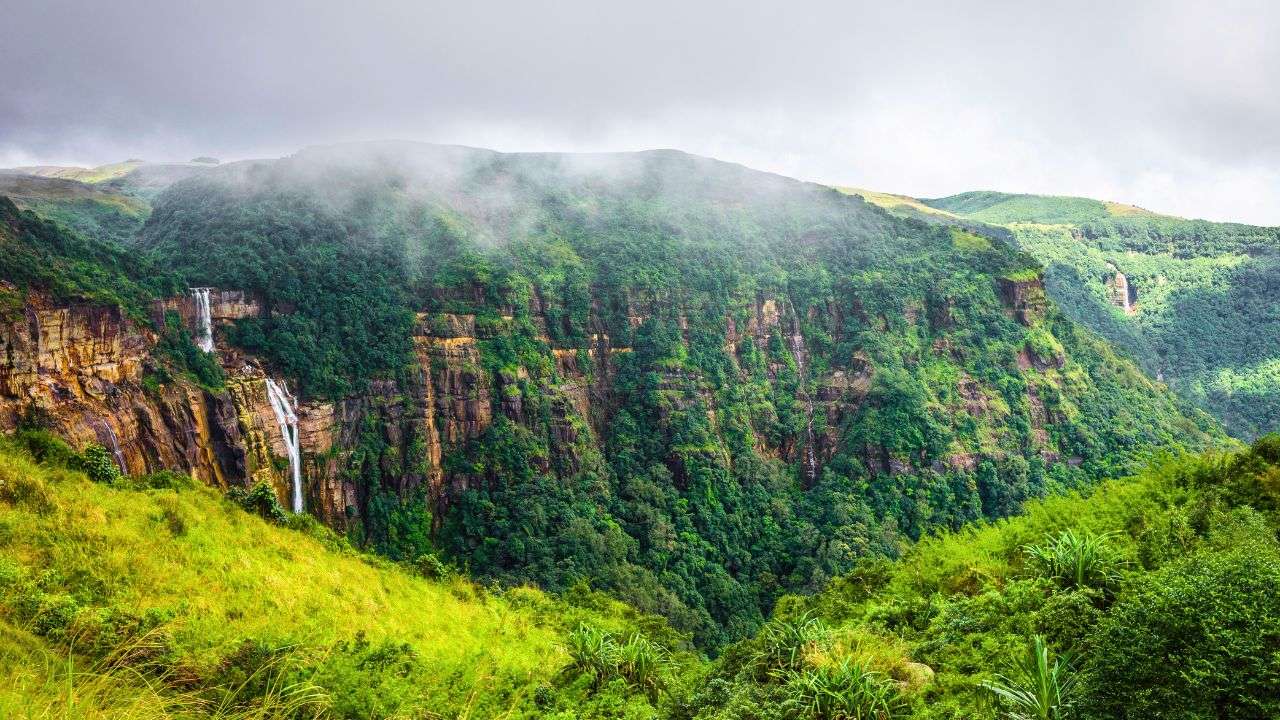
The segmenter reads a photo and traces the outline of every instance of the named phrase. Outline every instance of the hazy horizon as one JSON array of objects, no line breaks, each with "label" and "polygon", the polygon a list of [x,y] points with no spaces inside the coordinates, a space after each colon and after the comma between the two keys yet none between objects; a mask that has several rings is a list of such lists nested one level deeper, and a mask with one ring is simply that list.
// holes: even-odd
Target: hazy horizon
[{"label": "hazy horizon", "polygon": [[895,9],[882,4],[810,2],[779,7],[721,2],[610,7],[584,2],[455,5],[384,1],[358,6],[293,0],[264,6],[239,0],[208,8],[129,0],[106,6],[81,0],[11,1],[5,15],[25,32],[0,48],[9,75],[0,89],[0,165],[99,165],[131,158],[182,162],[204,154],[224,160],[284,156],[310,145],[389,139],[469,145],[504,151],[607,152],[673,148],[809,181],[931,198],[973,190],[1094,197],[1178,216],[1280,225],[1280,28],[1280,9],[1266,3],[1084,3],[1035,7],[1001,1],[963,9],[934,1]]}]

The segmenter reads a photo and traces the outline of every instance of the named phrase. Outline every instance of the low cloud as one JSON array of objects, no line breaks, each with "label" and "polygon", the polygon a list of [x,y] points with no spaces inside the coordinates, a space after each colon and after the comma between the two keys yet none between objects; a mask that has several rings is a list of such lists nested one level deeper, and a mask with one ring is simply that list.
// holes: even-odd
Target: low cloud
[{"label": "low cloud", "polygon": [[0,86],[0,164],[110,162],[132,156],[165,161],[210,154],[226,159],[287,154],[307,145],[351,140],[397,138],[480,145],[503,150],[615,150],[673,147],[808,179],[935,197],[974,188],[1105,197],[1179,215],[1280,225],[1280,9],[1270,3],[917,3],[805,2],[790,3],[658,2],[624,5],[583,1],[514,3],[233,1],[195,4],[134,0],[18,0],[5,21],[24,30],[0,44],[5,80]]}]

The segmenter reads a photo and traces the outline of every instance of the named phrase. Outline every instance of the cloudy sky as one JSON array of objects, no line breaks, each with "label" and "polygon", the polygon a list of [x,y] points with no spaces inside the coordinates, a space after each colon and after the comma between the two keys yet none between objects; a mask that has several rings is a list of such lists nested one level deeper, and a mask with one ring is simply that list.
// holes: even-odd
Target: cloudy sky
[{"label": "cloudy sky", "polygon": [[37,163],[96,164],[137,156],[151,160],[280,156],[310,144],[369,139],[411,139],[519,150],[618,150],[673,147],[807,179],[927,196],[979,189],[1085,195],[1128,202],[1172,214],[1280,225],[1280,4],[1272,2],[876,2],[601,1],[238,0],[0,0],[7,32],[0,46],[0,166]]}]

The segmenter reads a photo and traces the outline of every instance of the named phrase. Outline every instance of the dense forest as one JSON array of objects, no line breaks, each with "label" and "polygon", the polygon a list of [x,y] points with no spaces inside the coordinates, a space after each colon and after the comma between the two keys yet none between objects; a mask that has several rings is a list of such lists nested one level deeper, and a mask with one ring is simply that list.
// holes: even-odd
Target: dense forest
[{"label": "dense forest", "polygon": [[[674,152],[608,156],[510,155],[434,146],[370,145],[312,149],[281,161],[231,164],[178,183],[157,198],[140,242],[151,258],[195,284],[248,289],[264,298],[269,314],[237,323],[230,340],[298,383],[304,396],[337,399],[359,391],[373,378],[411,383],[415,311],[443,324],[459,314],[475,318],[480,352],[474,372],[495,388],[493,424],[446,451],[444,498],[433,505],[418,491],[401,489],[398,474],[425,462],[423,439],[364,432],[349,474],[365,500],[352,536],[396,559],[436,552],[479,576],[561,590],[584,578],[670,620],[708,649],[750,634],[783,591],[816,590],[867,555],[884,555],[931,530],[1014,513],[1026,498],[1083,486],[1129,470],[1146,449],[1184,445],[1201,448],[1217,431],[1208,419],[1182,409],[1106,346],[1043,302],[1036,261],[1009,248],[1001,235],[903,220],[833,190]],[[585,413],[566,399],[565,353],[597,392]]]},{"label": "dense forest", "polygon": [[[1047,290],[1067,315],[1091,328],[1122,349],[1152,375],[1164,379],[1177,392],[1221,419],[1232,433],[1246,438],[1280,429],[1280,358],[1273,339],[1280,336],[1280,311],[1273,301],[1280,291],[1280,229],[1161,216],[1134,207],[1085,199],[975,192],[925,202],[928,206],[975,221],[1005,225],[1012,231],[1017,245],[1045,265]],[[1122,273],[1134,301],[1129,313],[1116,306],[1114,286],[1117,273]]]}]

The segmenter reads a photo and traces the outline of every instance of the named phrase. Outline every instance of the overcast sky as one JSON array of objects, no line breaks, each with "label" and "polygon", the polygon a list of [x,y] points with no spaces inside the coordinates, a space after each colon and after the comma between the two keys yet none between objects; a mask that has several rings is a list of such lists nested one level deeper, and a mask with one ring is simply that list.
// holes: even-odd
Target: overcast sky
[{"label": "overcast sky", "polygon": [[624,150],[671,146],[806,179],[930,197],[977,189],[1083,195],[1123,201],[1178,215],[1280,225],[1280,2],[856,2],[541,1],[239,0],[0,0],[0,16],[8,29],[0,46],[0,164],[100,164],[135,156],[155,160],[283,156],[309,144],[371,139],[411,139],[519,150]]}]

